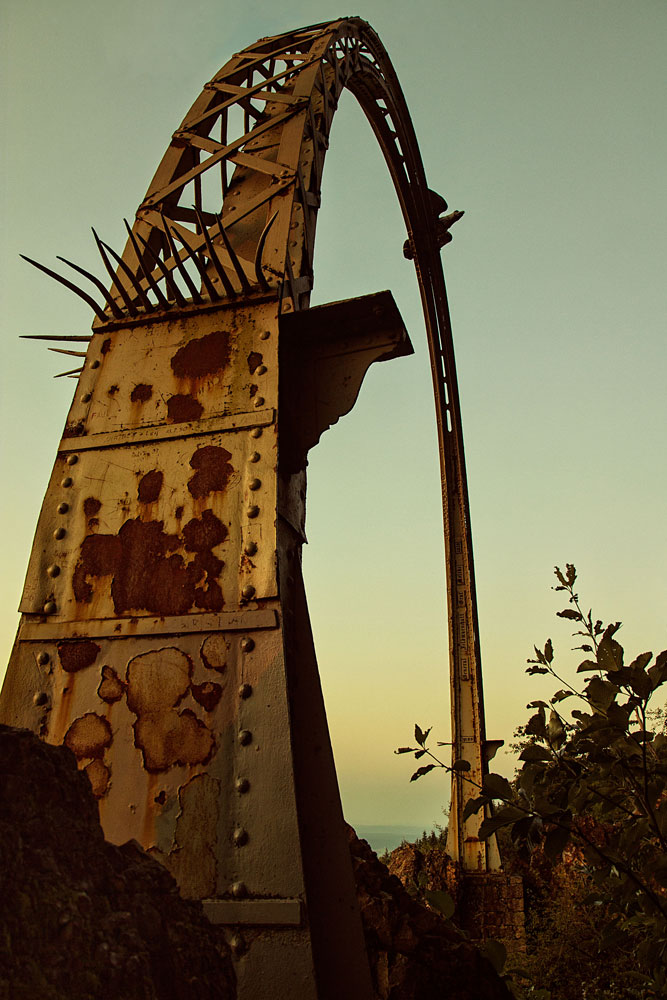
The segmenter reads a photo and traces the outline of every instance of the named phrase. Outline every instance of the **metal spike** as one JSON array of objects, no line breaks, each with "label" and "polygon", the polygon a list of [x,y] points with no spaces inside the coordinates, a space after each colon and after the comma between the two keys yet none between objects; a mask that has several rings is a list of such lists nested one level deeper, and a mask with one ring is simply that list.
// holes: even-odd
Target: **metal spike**
[{"label": "metal spike", "polygon": [[123,220],[142,272],[151,289],[154,293],[158,301],[158,305],[162,308],[168,310],[170,305],[148,268],[144,266],[140,249],[134,234],[131,229],[126,219]]},{"label": "metal spike", "polygon": [[79,357],[86,357],[87,352],[85,352],[49,347],[48,350],[52,352],[62,354]]},{"label": "metal spike", "polygon": [[273,215],[267,223],[259,239],[255,256],[254,267],[257,280],[261,288],[265,291],[269,289],[269,285],[267,280],[263,273],[261,265],[262,257],[264,248],[268,234],[278,214],[278,209]]},{"label": "metal spike", "polygon": [[80,342],[88,342],[93,338],[89,336],[51,335],[19,335],[19,339],[29,339],[55,341]]},{"label": "metal spike", "polygon": [[103,296],[115,318],[122,318],[123,314],[116,303],[106,289],[101,280],[94,275],[78,265],[61,256],[56,258],[65,263],[94,283]]},{"label": "metal spike", "polygon": [[131,317],[136,317],[137,312],[132,299],[129,295],[123,284],[119,279],[104,250],[104,245],[93,227],[91,227],[96,243],[105,267],[115,286],[116,286],[128,312]]},{"label": "metal spike", "polygon": [[136,292],[138,298],[142,304],[146,312],[152,312],[155,307],[148,297],[138,278],[122,258],[107,244],[100,240],[101,245],[105,250],[109,252],[125,275],[127,276]]},{"label": "metal spike", "polygon": [[83,367],[79,367],[81,368],[76,368],[53,376],[54,378],[58,378],[67,376],[71,376],[76,373],[79,373],[83,371]]},{"label": "metal spike", "polygon": [[243,292],[247,294],[251,291],[251,287],[246,275],[223,227],[221,216],[217,214],[217,217],[220,233],[236,273],[239,278]]},{"label": "metal spike", "polygon": [[211,301],[218,301],[221,297],[207,274],[205,265],[200,261],[196,253],[190,245],[182,233],[173,229],[173,234],[182,242],[188,252],[202,279],[202,283],[206,289]]},{"label": "metal spike", "polygon": [[220,261],[214,248],[208,230],[202,217],[199,209],[195,205],[195,210],[197,217],[211,260],[228,296],[235,296],[237,293],[232,283]]},{"label": "metal spike", "polygon": [[171,254],[181,275],[191,294],[194,303],[198,304],[203,302],[202,296],[197,288],[180,257],[167,222],[163,213],[161,211],[160,215],[163,223],[164,231]]},{"label": "metal spike", "polygon": [[47,274],[72,291],[85,301],[94,311],[97,317],[103,322],[107,322],[108,318],[95,300],[76,285],[45,266],[30,258],[21,254],[19,256],[40,270]]},{"label": "metal spike", "polygon": [[186,300],[176,284],[172,274],[158,255],[141,235],[137,234],[138,238],[155,261],[164,278],[167,289],[167,295],[171,294],[176,302],[177,306],[182,307],[186,305]]}]

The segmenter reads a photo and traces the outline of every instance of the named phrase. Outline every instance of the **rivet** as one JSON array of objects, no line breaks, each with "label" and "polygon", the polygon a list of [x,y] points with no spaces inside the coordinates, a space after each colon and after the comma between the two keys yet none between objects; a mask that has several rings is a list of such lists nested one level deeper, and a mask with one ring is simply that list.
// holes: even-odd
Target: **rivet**
[{"label": "rivet", "polygon": [[270,335],[270,331],[265,330],[260,333],[260,340],[266,341],[265,340],[269,339]]},{"label": "rivet", "polygon": [[247,793],[250,788],[250,783],[248,779],[239,777],[237,778],[235,783],[235,787],[238,793],[243,794]]},{"label": "rivet", "polygon": [[247,888],[244,882],[236,882],[231,885],[231,892],[234,897],[240,899],[247,897]]},{"label": "rivet", "polygon": [[229,943],[232,950],[235,955],[242,955],[246,950],[246,943],[243,937],[239,934],[235,934],[230,937]]},{"label": "rivet", "polygon": [[249,541],[244,547],[244,553],[249,556],[253,556],[257,553],[258,547],[254,541]]},{"label": "rivet", "polygon": [[245,700],[249,698],[252,694],[253,690],[251,685],[247,683],[243,683],[239,688],[239,697]]},{"label": "rivet", "polygon": [[264,397],[259,396],[254,399],[254,404],[253,404],[255,408],[260,408],[265,404],[265,400]]},{"label": "rivet", "polygon": [[252,740],[252,735],[251,731],[245,729],[239,731],[238,736],[239,743],[244,746],[246,746],[250,744]]},{"label": "rivet", "polygon": [[241,846],[245,845],[248,841],[248,834],[246,830],[242,828],[235,828],[233,835],[233,839],[236,846]]},{"label": "rivet", "polygon": [[43,651],[38,654],[37,660],[40,665],[47,665],[50,661],[50,657],[49,652]]},{"label": "rivet", "polygon": [[250,599],[254,597],[256,592],[255,587],[249,584],[242,587],[242,596],[246,599]]},{"label": "rivet", "polygon": [[78,455],[74,454],[71,454],[66,460],[68,465],[71,466],[77,464],[78,460]]},{"label": "rivet", "polygon": [[255,371],[257,375],[261,375],[266,374],[268,368],[264,365],[259,365],[256,369]]},{"label": "rivet", "polygon": [[38,706],[43,705],[48,701],[48,695],[44,692],[36,692],[33,697],[33,703]]},{"label": "rivet", "polygon": [[260,427],[255,427],[250,431],[250,435],[251,437],[256,439],[262,436],[262,428]]},{"label": "rivet", "polygon": [[252,651],[255,647],[255,641],[250,637],[244,637],[241,641],[240,646],[242,651],[247,653]]},{"label": "rivet", "polygon": [[258,490],[261,486],[261,480],[257,478],[253,478],[248,482],[249,489],[253,491]]},{"label": "rivet", "polygon": [[255,518],[258,516],[260,509],[257,505],[253,505],[248,508],[247,515],[250,518]]},{"label": "rivet", "polygon": [[60,568],[57,564],[53,564],[48,567],[46,571],[49,577],[53,578],[57,577],[60,573]]},{"label": "rivet", "polygon": [[71,487],[73,482],[72,478],[68,476],[64,478],[61,482],[61,487],[66,488]]},{"label": "rivet", "polygon": [[56,610],[56,605],[54,601],[48,601],[43,605],[43,610],[45,614],[53,614]]},{"label": "rivet", "polygon": [[86,403],[91,401],[92,397],[92,393],[88,392],[82,396],[82,402]]},{"label": "rivet", "polygon": [[91,369],[95,369],[99,368],[100,364],[100,360],[94,360],[91,364]]},{"label": "rivet", "polygon": [[59,514],[64,514],[68,512],[69,510],[69,504],[65,502],[63,502],[58,505],[57,510]]},{"label": "rivet", "polygon": [[60,540],[66,536],[66,532],[65,528],[60,527],[54,531],[53,536],[55,540]]},{"label": "rivet", "polygon": [[288,312],[292,311],[293,306],[291,301],[286,301],[283,306],[283,310],[284,312]]},{"label": "rivet", "polygon": [[250,455],[248,459],[249,463],[257,463],[260,459],[260,453],[256,451],[253,451]]}]

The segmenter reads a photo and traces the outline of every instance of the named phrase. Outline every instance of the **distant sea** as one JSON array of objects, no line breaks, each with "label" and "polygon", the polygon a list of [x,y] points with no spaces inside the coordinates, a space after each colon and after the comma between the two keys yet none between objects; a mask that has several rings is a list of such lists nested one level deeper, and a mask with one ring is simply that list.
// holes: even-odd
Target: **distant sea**
[{"label": "distant sea", "polygon": [[412,842],[419,838],[424,832],[424,826],[383,825],[356,825],[355,829],[358,837],[367,841],[378,856],[386,851],[391,851],[400,845],[403,841]]}]

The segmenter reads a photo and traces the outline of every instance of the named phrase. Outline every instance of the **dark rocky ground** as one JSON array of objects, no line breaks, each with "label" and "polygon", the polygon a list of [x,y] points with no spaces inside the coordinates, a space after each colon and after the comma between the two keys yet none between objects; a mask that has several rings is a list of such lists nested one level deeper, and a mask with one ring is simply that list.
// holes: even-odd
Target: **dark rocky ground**
[{"label": "dark rocky ground", "polygon": [[[104,841],[88,778],[77,769],[74,755],[66,748],[47,745],[27,731],[0,726],[0,1000],[230,1000],[235,997],[235,981],[229,951],[220,931],[207,922],[198,903],[182,899],[170,874],[132,842],[119,848]],[[442,918],[416,901],[349,827],[350,846],[377,1000],[505,1000],[510,994],[487,960]]]},{"label": "dark rocky ground", "polygon": [[66,748],[47,745],[28,732],[0,727],[0,1000],[199,1000],[224,1000],[235,997],[235,979],[227,946],[217,930],[204,917],[199,904],[182,899],[169,873],[132,842],[119,848],[104,841],[88,778],[76,768],[76,757]]}]

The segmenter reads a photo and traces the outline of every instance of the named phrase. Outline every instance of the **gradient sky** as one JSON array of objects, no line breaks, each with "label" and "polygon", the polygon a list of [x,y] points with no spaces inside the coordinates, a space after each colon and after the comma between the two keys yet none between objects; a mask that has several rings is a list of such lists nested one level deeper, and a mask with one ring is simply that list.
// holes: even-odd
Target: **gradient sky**
[{"label": "gradient sky", "polygon": [[[377,29],[393,60],[415,123],[430,185],[466,214],[443,253],[452,316],[463,414],[478,589],[488,737],[508,740],[527,715],[525,704],[556,687],[523,673],[533,645],[551,635],[562,663],[577,666],[566,622],[553,618],[560,602],[551,591],[553,564],[576,563],[583,597],[604,620],[623,620],[622,640],[631,654],[667,646],[667,474],[666,311],[667,211],[665,206],[667,5],[661,0],[412,0],[368,0],[358,12]],[[403,225],[386,167],[355,99],[346,94],[335,119],[325,173],[316,252],[314,304],[391,288],[415,345],[415,356],[371,368],[356,408],[325,435],[310,457],[306,583],[346,816],[352,823],[430,825],[443,820],[449,785],[439,772],[410,786],[411,759],[393,757],[393,748],[410,740],[415,721],[449,740],[448,678],[442,530],[435,428],[425,337],[413,267],[402,258]],[[51,378],[65,367],[41,345],[18,340],[19,333],[87,333],[92,319],[85,304],[17,258],[20,251],[52,266],[58,253],[101,273],[89,226],[120,250],[123,215],[131,219],[171,135],[203,85],[234,52],[262,36],[345,14],[330,3],[289,0],[273,3],[155,0],[4,0],[1,12],[2,78],[1,380],[3,573],[0,582],[0,673],[9,654],[32,536],[73,390],[71,380]],[[511,775],[513,759],[499,755],[498,769]]]}]

